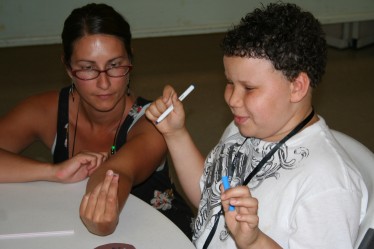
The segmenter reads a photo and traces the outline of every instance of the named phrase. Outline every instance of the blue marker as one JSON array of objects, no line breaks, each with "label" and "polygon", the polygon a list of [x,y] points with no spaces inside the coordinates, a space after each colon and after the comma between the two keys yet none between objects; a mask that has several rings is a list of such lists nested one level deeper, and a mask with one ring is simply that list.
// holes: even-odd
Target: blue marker
[{"label": "blue marker", "polygon": [[[222,181],[224,188],[224,190],[226,190],[230,188],[230,185],[228,180],[228,176],[222,176]],[[229,211],[234,211],[235,209],[235,207],[231,205],[229,207]]]}]

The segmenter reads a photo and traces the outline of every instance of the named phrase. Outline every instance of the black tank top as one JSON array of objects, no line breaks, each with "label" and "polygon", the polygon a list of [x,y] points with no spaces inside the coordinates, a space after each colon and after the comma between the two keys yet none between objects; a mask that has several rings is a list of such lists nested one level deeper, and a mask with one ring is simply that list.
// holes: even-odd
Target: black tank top
[{"label": "black tank top", "polygon": [[[57,135],[54,147],[53,154],[53,159],[54,163],[59,163],[68,159],[69,157],[68,152],[69,150],[67,140],[68,129],[69,103],[69,86],[60,90],[58,110],[57,127]],[[143,113],[139,114],[143,108],[151,102],[143,98],[139,97],[134,104],[126,117],[119,130],[117,136],[115,146],[119,149],[122,145],[126,143],[127,135],[128,131]]]}]

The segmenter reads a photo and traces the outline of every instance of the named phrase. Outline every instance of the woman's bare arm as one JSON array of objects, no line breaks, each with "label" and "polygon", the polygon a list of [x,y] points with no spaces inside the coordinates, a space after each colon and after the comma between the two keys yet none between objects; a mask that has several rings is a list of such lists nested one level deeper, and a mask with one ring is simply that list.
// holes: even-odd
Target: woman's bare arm
[{"label": "woman's bare arm", "polygon": [[51,148],[56,134],[58,96],[58,92],[54,91],[33,96],[26,99],[10,110],[7,114],[0,118],[0,182],[23,182],[45,180],[45,181],[72,182],[80,181],[84,179],[88,176],[106,159],[106,155],[99,153],[81,153],[74,157],[64,162],[57,165],[28,158],[19,154],[24,149],[36,141],[42,141],[47,147]]},{"label": "woman's bare arm", "polygon": [[[164,139],[162,136],[148,120],[142,117],[131,130],[128,135],[127,142],[119,149],[115,155],[111,157],[99,168],[93,173],[88,182],[87,186],[86,195],[83,197],[80,209],[80,214],[83,221],[89,231],[98,235],[108,235],[114,231],[118,220],[119,214],[124,206],[132,187],[146,180],[152,174],[165,158],[167,149]],[[118,195],[114,197],[113,193]],[[115,175],[113,178],[113,171]]]}]

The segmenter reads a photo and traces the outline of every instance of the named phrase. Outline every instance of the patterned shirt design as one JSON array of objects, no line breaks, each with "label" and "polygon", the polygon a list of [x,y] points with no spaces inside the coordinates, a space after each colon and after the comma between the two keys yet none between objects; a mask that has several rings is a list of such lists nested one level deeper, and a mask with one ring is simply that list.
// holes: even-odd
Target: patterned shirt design
[{"label": "patterned shirt design", "polygon": [[[202,197],[200,203],[197,217],[195,220],[193,230],[193,240],[198,239],[205,230],[211,230],[215,220],[218,218],[221,205],[220,195],[221,193],[220,188],[222,175],[229,176],[231,187],[241,185],[245,179],[261,160],[277,143],[265,142],[259,139],[251,138],[247,139],[236,133],[218,144],[211,152],[206,159],[203,175]],[[290,152],[285,143],[265,164],[262,168],[253,178],[247,186],[252,190],[260,187],[262,182],[271,177],[278,179],[281,175],[280,169],[291,170],[295,168],[298,164],[310,154],[307,148],[299,148]],[[226,227],[221,231],[217,231],[221,241],[227,240],[229,233]]]}]

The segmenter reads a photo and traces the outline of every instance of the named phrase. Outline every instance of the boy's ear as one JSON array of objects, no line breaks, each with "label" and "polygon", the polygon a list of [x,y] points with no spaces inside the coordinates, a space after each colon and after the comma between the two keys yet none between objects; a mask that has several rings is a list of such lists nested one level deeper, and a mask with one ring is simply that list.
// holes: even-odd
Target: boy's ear
[{"label": "boy's ear", "polygon": [[291,91],[291,101],[294,102],[300,102],[308,93],[310,86],[310,80],[307,74],[303,72],[301,72],[294,80],[290,85]]}]

